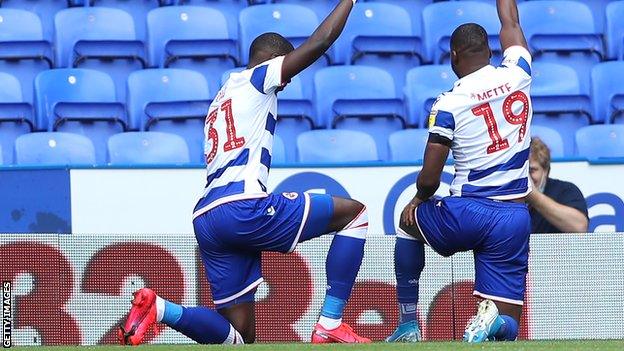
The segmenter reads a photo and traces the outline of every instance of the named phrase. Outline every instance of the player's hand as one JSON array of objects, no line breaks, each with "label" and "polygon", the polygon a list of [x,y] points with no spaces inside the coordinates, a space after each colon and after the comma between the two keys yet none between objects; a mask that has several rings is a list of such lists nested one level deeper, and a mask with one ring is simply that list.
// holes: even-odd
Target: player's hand
[{"label": "player's hand", "polygon": [[401,221],[408,226],[412,226],[415,225],[415,211],[418,206],[423,201],[415,197],[406,205],[406,206],[403,211],[401,217]]}]

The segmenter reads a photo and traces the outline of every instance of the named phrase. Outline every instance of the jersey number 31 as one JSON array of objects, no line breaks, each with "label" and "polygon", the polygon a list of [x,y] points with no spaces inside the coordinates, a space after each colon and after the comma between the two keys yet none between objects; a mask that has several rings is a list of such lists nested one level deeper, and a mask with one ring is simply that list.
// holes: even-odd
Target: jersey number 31
[{"label": "jersey number 31", "polygon": [[223,146],[224,153],[244,146],[245,142],[245,137],[236,137],[236,129],[234,123],[234,118],[232,110],[232,100],[228,99],[222,103],[220,107],[210,112],[207,117],[205,124],[208,129],[206,133],[208,140],[212,140],[212,147],[209,153],[205,156],[207,165],[215,158],[218,149],[219,139],[218,132],[213,126],[217,119],[219,110],[220,111],[224,112],[225,116],[227,140]]},{"label": "jersey number 31", "polygon": [[[526,132],[526,128],[529,111],[529,100],[526,94],[521,91],[516,91],[508,96],[503,103],[503,114],[507,122],[514,125],[521,125],[519,135],[518,142],[520,142],[524,139]],[[473,115],[483,117],[487,126],[489,135],[492,142],[487,149],[487,153],[490,154],[509,148],[509,144],[508,140],[502,138],[498,130],[498,126],[491,106],[488,102],[472,109]],[[517,116],[512,112],[512,104],[516,102],[520,102],[524,105],[521,111]]]}]

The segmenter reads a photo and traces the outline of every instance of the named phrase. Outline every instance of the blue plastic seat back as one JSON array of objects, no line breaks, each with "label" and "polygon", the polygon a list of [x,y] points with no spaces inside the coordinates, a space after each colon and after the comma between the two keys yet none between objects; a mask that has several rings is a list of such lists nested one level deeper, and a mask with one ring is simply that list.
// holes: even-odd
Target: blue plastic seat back
[{"label": "blue plastic seat back", "polygon": [[269,4],[248,7],[242,10],[239,17],[239,43],[241,62],[243,64],[247,64],[249,60],[249,51],[252,41],[261,34],[268,32],[275,32],[280,34],[291,41],[295,47],[299,46],[302,42],[310,36],[319,24],[319,20],[313,11],[303,6],[287,4]]},{"label": "blue plastic seat back", "polygon": [[35,78],[35,96],[37,116],[37,125],[41,128],[53,131],[55,120],[55,110],[56,104],[60,102],[99,103],[115,103],[116,99],[114,83],[110,76],[105,73],[99,71],[88,69],[55,69],[42,72]]},{"label": "blue plastic seat back", "polygon": [[278,135],[274,136],[272,149],[271,162],[272,165],[281,164],[283,164],[287,162],[286,155],[285,146],[283,141]]},{"label": "blue plastic seat back", "polygon": [[[130,14],[122,10],[113,8],[93,7],[87,7],[83,8],[71,8],[59,11],[55,18],[55,30],[56,62],[58,67],[75,67],[75,59],[74,55],[76,44],[80,41],[135,41],[137,38],[135,32],[135,28],[133,19]],[[101,48],[101,52],[113,56],[118,48],[107,46]]]},{"label": "blue plastic seat back", "polygon": [[371,3],[385,3],[390,4],[401,7],[407,11],[411,18],[412,23],[412,27],[415,33],[422,33],[422,13],[424,8],[428,5],[434,2],[433,0],[421,0],[417,1],[411,0],[367,0],[364,2]]},{"label": "blue plastic seat back", "polygon": [[23,102],[22,92],[21,89],[21,85],[17,78],[11,74],[0,72],[0,103],[19,103]]},{"label": "blue plastic seat back", "polygon": [[25,10],[6,8],[0,8],[0,18],[2,19],[0,22],[0,42],[11,41],[39,41],[44,39],[41,21],[37,14]]},{"label": "blue plastic seat back", "polygon": [[578,76],[575,70],[569,66],[555,63],[543,62],[535,62],[532,66],[531,72],[533,80],[531,86],[531,96],[537,96],[560,95],[576,95],[580,94],[580,85]]},{"label": "blue plastic seat back", "polygon": [[358,36],[375,37],[397,37],[420,36],[420,31],[414,31],[409,15],[406,10],[399,6],[390,4],[369,2],[359,4],[353,8],[346,26],[343,32],[335,44],[335,54],[337,62],[349,64],[352,60],[354,52],[354,41]]},{"label": "blue plastic seat back", "polygon": [[5,164],[9,164],[13,158],[14,141],[20,135],[31,132],[34,128],[34,123],[32,120],[32,106],[24,102],[22,95],[22,89],[19,81],[15,76],[5,73],[0,72],[0,145],[1,149],[0,156],[4,161]]},{"label": "blue plastic seat back", "polygon": [[531,136],[536,137],[542,140],[548,147],[552,158],[560,158],[565,156],[563,139],[560,133],[555,129],[543,126],[536,125],[531,127]]},{"label": "blue plastic seat back", "polygon": [[[155,66],[163,68],[168,57],[167,50],[167,44],[173,40],[181,41],[218,40],[226,40],[231,39],[228,31],[228,27],[226,18],[221,11],[209,7],[191,6],[174,6],[170,7],[163,7],[152,10],[148,13],[147,18],[149,50],[150,63]],[[189,44],[184,49],[184,53],[189,54],[195,53]]]},{"label": "blue plastic seat back", "polygon": [[[450,37],[455,28],[464,23],[472,22],[480,24],[490,36],[497,36],[500,29],[500,25],[495,6],[486,3],[466,1],[458,2],[451,1],[429,4],[423,11],[423,30],[425,38],[425,44],[427,51],[427,55],[432,62],[437,63],[448,62],[448,54],[450,51]],[[497,49],[498,40],[493,40],[490,44],[491,49]]]},{"label": "blue plastic seat back", "polygon": [[606,10],[606,31],[605,33],[608,50],[608,58],[624,60],[624,21],[621,20],[624,18],[624,1],[613,1],[608,4]]},{"label": "blue plastic seat back", "polygon": [[177,5],[202,6],[213,8],[218,10],[223,13],[227,20],[229,35],[230,38],[234,39],[238,39],[238,34],[239,28],[238,24],[240,11],[248,6],[248,0],[229,0],[225,1],[219,0],[171,0],[173,1],[177,1]]},{"label": "blue plastic seat back", "polygon": [[123,164],[136,165],[161,164],[182,164],[190,162],[188,147],[184,139],[177,135],[173,134],[158,132],[128,132],[114,135],[109,138],[108,145],[109,163],[115,165]]},{"label": "blue plastic seat back", "polygon": [[453,84],[457,78],[449,65],[429,65],[414,68],[408,71],[404,91],[408,113],[408,124],[414,126],[421,127],[426,127],[427,120],[431,106],[437,97],[442,93],[448,91],[453,88]]},{"label": "blue plastic seat back", "polygon": [[390,160],[397,162],[414,162],[423,160],[426,146],[429,134],[427,129],[409,129],[398,131],[390,135],[388,141],[390,153]]},{"label": "blue plastic seat back", "polygon": [[54,17],[57,12],[70,6],[82,6],[86,0],[69,0],[71,1],[63,0],[3,0],[1,4],[2,8],[11,8],[20,9],[35,13],[40,18],[43,31],[43,38],[51,43],[54,36]]},{"label": "blue plastic seat back", "polygon": [[533,127],[538,126],[542,126],[557,130],[561,137],[563,142],[563,152],[565,157],[571,157],[575,155],[576,151],[575,134],[577,130],[590,124],[590,120],[584,115],[570,113],[560,114],[542,114],[534,113],[531,125]]},{"label": "blue plastic seat back", "polygon": [[335,66],[322,69],[317,72],[315,76],[315,100],[317,108],[317,126],[326,126],[331,125],[336,114],[333,109],[334,104],[337,100],[396,99],[396,95],[394,81],[389,73],[379,68],[366,66]]},{"label": "blue plastic seat back", "polygon": [[374,139],[365,133],[356,131],[346,130],[315,130],[303,133],[297,138],[298,158],[300,162],[309,163],[345,163],[365,161],[375,161],[379,160]]},{"label": "blue plastic seat back", "polygon": [[127,84],[127,107],[129,118],[130,128],[144,130],[149,117],[146,113],[146,108],[149,103],[166,102],[174,102],[201,101],[211,100],[213,96],[210,93],[204,76],[197,72],[184,69],[146,69],[148,70],[135,71],[129,76]]},{"label": "blue plastic seat back", "polygon": [[578,155],[582,157],[593,158],[624,157],[624,125],[593,125],[588,127],[580,128],[576,133],[576,139]]},{"label": "blue plastic seat back", "polygon": [[617,61],[615,62],[607,62],[596,65],[592,71],[592,100],[594,108],[594,113],[596,119],[610,123],[624,119],[624,61]]},{"label": "blue plastic seat back", "polygon": [[35,133],[25,134],[18,137],[15,142],[15,163],[19,165],[91,165],[96,163],[95,153],[93,144],[87,137],[77,134],[58,132],[46,132],[42,133]]},{"label": "blue plastic seat back", "polygon": [[330,0],[280,0],[264,1],[260,0],[255,2],[260,3],[269,3],[269,2],[281,4],[293,4],[306,7],[314,11],[320,21],[328,16],[333,9],[337,2]]},{"label": "blue plastic seat back", "polygon": [[161,6],[173,4],[175,0],[89,0],[92,7],[104,7],[120,9],[127,12],[132,16],[135,27],[136,38],[144,42],[146,38],[146,23],[147,13],[152,9]]}]

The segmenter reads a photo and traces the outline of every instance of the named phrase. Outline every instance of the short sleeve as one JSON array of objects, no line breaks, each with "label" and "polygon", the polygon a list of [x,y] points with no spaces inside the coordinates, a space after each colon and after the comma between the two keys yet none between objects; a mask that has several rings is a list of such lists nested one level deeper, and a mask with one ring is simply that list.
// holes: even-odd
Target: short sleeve
[{"label": "short sleeve", "polygon": [[510,68],[513,67],[519,67],[525,71],[529,77],[531,74],[532,58],[529,51],[525,48],[521,46],[511,46],[504,51],[503,56],[503,61],[501,65],[502,66]]},{"label": "short sleeve", "polygon": [[455,121],[454,117],[452,113],[444,109],[444,105],[443,101],[440,96],[433,105],[429,116],[429,120],[428,124],[429,128],[429,133],[436,134],[452,141],[453,139],[455,127]]},{"label": "short sleeve", "polygon": [[251,83],[260,93],[267,94],[275,93],[276,89],[283,86],[281,77],[282,73],[282,67],[284,56],[281,56],[270,60],[254,68],[250,80]]}]

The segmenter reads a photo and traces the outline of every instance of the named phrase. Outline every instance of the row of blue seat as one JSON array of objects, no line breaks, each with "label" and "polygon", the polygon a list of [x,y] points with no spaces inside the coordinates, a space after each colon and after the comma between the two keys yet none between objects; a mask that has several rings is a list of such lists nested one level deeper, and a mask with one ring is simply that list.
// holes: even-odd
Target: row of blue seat
[{"label": "row of blue seat", "polygon": [[[214,92],[210,91],[202,74],[193,71],[180,69],[149,69],[132,72],[127,82],[127,99],[119,103],[115,86],[111,78],[105,73],[87,69],[54,69],[40,73],[35,82],[35,117],[32,108],[22,96],[19,80],[8,74],[0,74],[0,141],[4,147],[6,160],[11,158],[13,141],[19,135],[34,131],[67,131],[85,134],[94,139],[96,145],[103,145],[111,134],[132,130],[145,130],[173,132],[184,137],[191,147],[191,155],[202,155],[203,121]],[[286,89],[279,94],[277,133],[285,140],[290,161],[296,159],[295,142],[298,134],[312,129],[325,128],[351,129],[364,131],[373,135],[377,141],[382,159],[387,157],[386,141],[390,133],[408,127],[424,127],[430,106],[438,94],[449,89],[456,78],[448,65],[417,66],[408,72],[404,96],[395,90],[392,77],[385,71],[375,67],[361,66],[335,66],[318,70],[314,80],[315,97],[308,98],[304,92],[305,86],[297,76]],[[552,127],[561,133],[564,143],[564,155],[575,155],[574,134],[578,128],[594,123],[624,122],[624,62],[608,62],[597,65],[593,71],[594,80],[592,95],[582,94],[574,70],[568,67],[547,63],[534,63],[532,74],[534,78],[532,89],[534,124]],[[98,154],[98,160],[104,160],[104,154]]]},{"label": "row of blue seat", "polygon": [[[174,134],[158,132],[128,132],[112,135],[107,142],[107,164],[114,165],[195,164],[198,162],[190,157],[189,149],[184,139]],[[78,134],[58,132],[45,132],[22,135],[15,140],[15,165],[88,165],[101,164],[96,158],[94,145],[87,137]],[[379,161],[380,159],[374,139],[366,133],[348,130],[317,130],[303,133],[297,138],[298,162],[305,163],[337,163],[371,161]],[[579,129],[576,134],[576,139],[581,156],[589,158],[624,157],[624,125],[596,125]],[[422,160],[428,134],[424,129],[408,129],[391,134],[388,141],[391,156],[389,161],[400,162],[414,162]],[[538,127],[532,134],[541,138],[549,145],[553,157],[560,157],[561,146],[551,134],[556,131]],[[283,141],[275,137],[271,164],[282,164],[287,163]]]},{"label": "row of blue seat", "polygon": [[[204,73],[208,80],[225,70],[248,62],[248,46],[258,34],[269,31],[278,31],[298,45],[319,25],[319,16],[304,6],[289,4],[270,4],[247,7],[233,17],[219,7],[173,6],[152,9],[146,16],[147,39],[138,34],[138,26],[129,13],[117,8],[95,7],[90,8],[78,7],[61,10],[54,17],[54,48],[46,44],[46,36],[39,19],[35,14],[14,9],[0,8],[0,47],[0,70],[17,74],[22,82],[31,80],[35,73],[49,67],[75,67],[98,68],[112,75],[121,92],[130,71],[146,67],[179,67],[195,69]],[[408,10],[395,4],[366,2],[356,6],[342,35],[325,60],[316,66],[339,63],[372,65],[385,68],[394,76],[397,88],[402,88],[406,70],[422,63],[447,63],[449,56],[448,42],[451,31],[459,24],[472,21],[482,24],[489,33],[495,54],[500,60],[500,48],[497,38],[499,27],[495,7],[485,2],[451,2],[430,3],[420,11],[410,11],[420,20],[413,20]],[[624,15],[624,1],[612,2],[607,8],[606,49],[601,30],[597,30],[590,8],[580,1],[543,1],[522,2],[520,9],[526,34],[537,61],[566,63],[576,69],[584,92],[589,88],[588,67],[606,58],[624,58],[624,22],[617,20]],[[147,1],[126,2],[127,9],[141,8]],[[212,0],[210,4],[232,4]],[[31,61],[39,57],[39,66]],[[116,2],[95,2],[101,5]],[[26,65],[18,65],[23,60],[28,61]],[[30,91],[24,91],[24,96],[30,96]],[[218,88],[211,83],[210,89]]]}]

